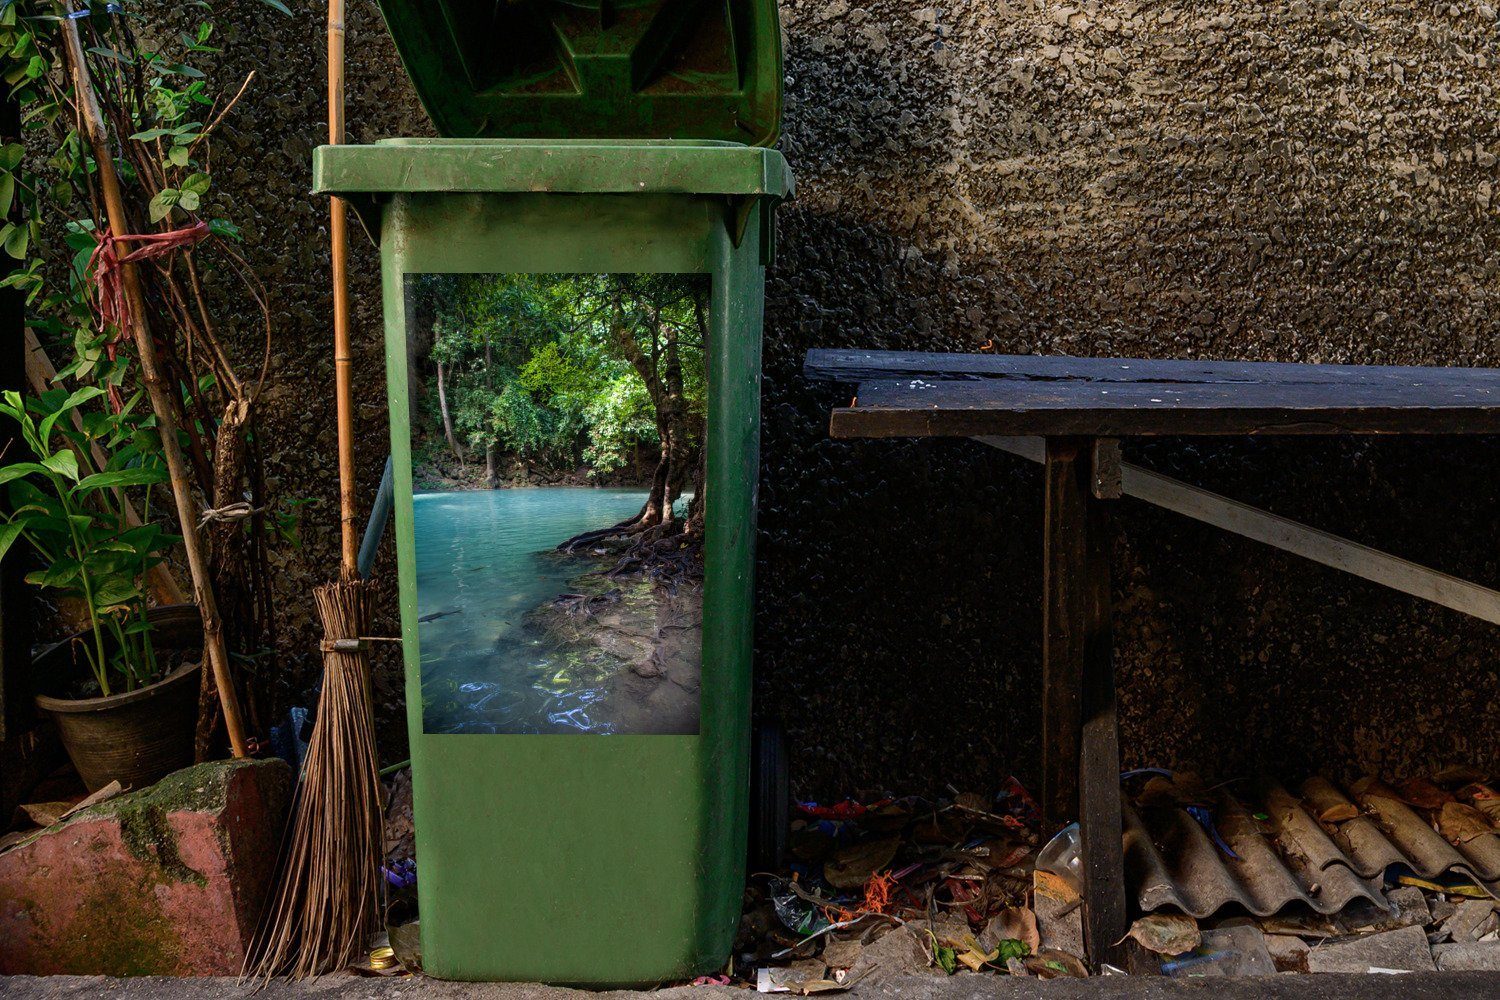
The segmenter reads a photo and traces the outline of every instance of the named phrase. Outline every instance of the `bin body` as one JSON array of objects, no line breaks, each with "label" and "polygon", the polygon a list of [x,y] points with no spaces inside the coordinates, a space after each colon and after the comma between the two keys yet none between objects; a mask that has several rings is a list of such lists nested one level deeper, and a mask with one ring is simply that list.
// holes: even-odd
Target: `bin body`
[{"label": "bin body", "polygon": [[[424,970],[437,978],[607,985],[647,984],[695,976],[723,967],[737,928],[744,876],[763,272],[771,250],[770,212],[788,185],[779,153],[724,143],[560,143],[501,140],[403,141],[373,146],[320,148],[314,163],[317,189],[351,198],[381,247],[400,603],[413,784]],[[707,276],[706,523],[703,551],[701,671],[695,733],[441,732],[425,714],[423,628],[414,506],[408,294],[412,275],[678,274]]]}]

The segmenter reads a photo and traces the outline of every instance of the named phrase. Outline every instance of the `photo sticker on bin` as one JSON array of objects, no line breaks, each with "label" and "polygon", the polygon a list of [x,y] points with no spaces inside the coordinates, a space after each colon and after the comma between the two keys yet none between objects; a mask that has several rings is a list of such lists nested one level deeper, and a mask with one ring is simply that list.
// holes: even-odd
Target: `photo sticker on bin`
[{"label": "photo sticker on bin", "polygon": [[709,277],[702,274],[433,274],[405,277],[418,637],[424,733],[698,735],[702,663]]}]

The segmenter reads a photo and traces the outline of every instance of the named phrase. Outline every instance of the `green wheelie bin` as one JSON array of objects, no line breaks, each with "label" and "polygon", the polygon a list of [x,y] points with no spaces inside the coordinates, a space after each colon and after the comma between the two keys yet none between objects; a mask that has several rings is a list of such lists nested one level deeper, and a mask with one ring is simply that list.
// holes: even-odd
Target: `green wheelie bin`
[{"label": "green wheelie bin", "polygon": [[412,764],[423,968],[437,978],[607,985],[653,984],[723,969],[738,922],[745,867],[752,615],[763,280],[774,246],[773,211],[793,185],[776,141],[781,94],[780,30],[773,0],[380,0],[389,29],[440,137],[319,148],[314,155],[314,189],[349,200],[380,245],[406,699]]}]

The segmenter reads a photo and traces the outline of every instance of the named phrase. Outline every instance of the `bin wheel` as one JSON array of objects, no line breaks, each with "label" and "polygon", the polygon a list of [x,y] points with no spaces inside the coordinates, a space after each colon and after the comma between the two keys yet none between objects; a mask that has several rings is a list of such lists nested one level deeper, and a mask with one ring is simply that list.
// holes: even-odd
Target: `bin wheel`
[{"label": "bin wheel", "polygon": [[749,814],[748,861],[751,872],[779,871],[785,854],[789,819],[790,794],[788,765],[783,728],[778,723],[764,723],[754,727],[752,733]]}]

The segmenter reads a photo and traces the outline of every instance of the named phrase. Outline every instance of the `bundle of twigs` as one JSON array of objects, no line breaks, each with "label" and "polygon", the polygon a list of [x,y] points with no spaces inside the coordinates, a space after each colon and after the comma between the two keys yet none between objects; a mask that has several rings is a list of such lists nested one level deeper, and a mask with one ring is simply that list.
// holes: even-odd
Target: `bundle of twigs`
[{"label": "bundle of twigs", "polygon": [[[352,963],[378,925],[383,822],[365,637],[370,629],[370,593],[358,578],[354,475],[352,369],[347,278],[347,233],[344,203],[334,198],[330,221],[341,534],[341,579],[317,589],[315,595],[324,630],[324,681],[316,720],[296,798],[290,836],[284,847],[274,902],[267,911],[247,961],[247,972],[262,978],[284,973],[299,978],[338,970]],[[343,0],[331,0],[329,8],[329,135],[332,145],[343,142]]]},{"label": "bundle of twigs", "polygon": [[280,974],[303,977],[342,969],[356,959],[379,922],[380,873],[383,827],[366,657],[360,637],[368,632],[369,602],[362,580],[332,582],[315,590],[316,603],[325,629],[325,674],[318,712],[294,806],[294,818],[274,895],[253,946],[247,971],[260,978]]}]

